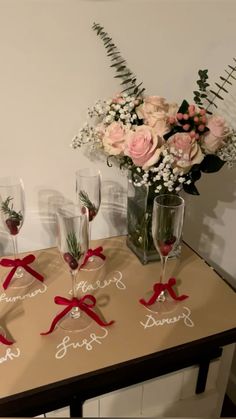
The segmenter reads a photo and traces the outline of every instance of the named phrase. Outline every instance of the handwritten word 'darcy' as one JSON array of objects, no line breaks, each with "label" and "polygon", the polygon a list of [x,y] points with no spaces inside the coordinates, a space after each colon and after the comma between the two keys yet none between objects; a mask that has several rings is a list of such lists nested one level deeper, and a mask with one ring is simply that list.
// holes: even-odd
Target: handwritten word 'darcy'
[{"label": "handwritten word 'darcy'", "polygon": [[154,326],[161,326],[173,324],[183,320],[185,326],[190,327],[194,327],[194,323],[190,317],[191,313],[190,309],[187,307],[183,307],[183,309],[182,313],[172,317],[157,318],[154,314],[147,314],[145,317],[145,322],[140,322],[140,323],[144,328],[145,329],[150,328]]},{"label": "handwritten word 'darcy'", "polygon": [[69,336],[65,336],[60,344],[57,345],[57,349],[58,349],[55,355],[56,360],[57,359],[62,359],[67,353],[68,349],[79,349],[83,348],[88,351],[91,351],[94,347],[94,343],[101,344],[103,339],[107,337],[108,333],[107,329],[103,328],[101,328],[103,334],[99,336],[94,333],[89,333],[91,334],[87,337],[89,338],[84,338],[80,341],[75,342],[71,342],[71,338]]},{"label": "handwritten word 'darcy'", "polygon": [[1,357],[0,358],[0,364],[5,363],[3,362],[11,361],[15,358],[18,358],[20,355],[20,350],[19,348],[15,348],[15,353],[14,350],[11,348],[7,348],[6,351],[5,355]]},{"label": "handwritten word 'darcy'", "polygon": [[26,299],[27,298],[32,298],[39,294],[41,294],[45,293],[48,287],[43,283],[40,283],[40,288],[38,288],[32,291],[22,295],[9,296],[5,293],[0,294],[0,302],[13,303],[17,301]]}]

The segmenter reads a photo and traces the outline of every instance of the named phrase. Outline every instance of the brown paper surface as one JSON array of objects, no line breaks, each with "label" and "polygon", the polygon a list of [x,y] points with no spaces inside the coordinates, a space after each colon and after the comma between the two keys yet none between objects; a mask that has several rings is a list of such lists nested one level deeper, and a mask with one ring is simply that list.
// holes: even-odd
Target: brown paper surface
[{"label": "brown paper surface", "polygon": [[125,244],[125,237],[117,237],[93,242],[93,246],[102,245],[107,258],[103,267],[96,271],[81,271],[77,277],[78,295],[93,294],[97,300],[97,312],[105,321],[116,320],[113,325],[105,328],[98,326],[93,320],[85,331],[69,333],[58,327],[51,335],[41,336],[40,333],[48,330],[52,320],[64,307],[54,304],[54,297],[58,295],[70,298],[71,281],[70,275],[57,249],[54,248],[33,252],[37,258],[31,266],[46,277],[43,285],[37,279],[27,288],[14,289],[10,287],[4,292],[2,282],[10,268],[0,267],[0,311],[1,325],[5,328],[8,338],[12,338],[15,342],[11,347],[0,345],[0,371],[3,378],[0,382],[0,397],[8,396],[119,363],[222,332],[236,327],[236,294],[208,265],[191,250],[187,246],[183,245],[180,259],[167,261],[166,279],[173,275],[177,280],[178,295],[186,294],[190,297],[182,302],[177,303],[159,313],[153,313],[138,302],[140,298],[148,298],[151,294],[153,284],[159,280],[160,262],[143,266]]}]

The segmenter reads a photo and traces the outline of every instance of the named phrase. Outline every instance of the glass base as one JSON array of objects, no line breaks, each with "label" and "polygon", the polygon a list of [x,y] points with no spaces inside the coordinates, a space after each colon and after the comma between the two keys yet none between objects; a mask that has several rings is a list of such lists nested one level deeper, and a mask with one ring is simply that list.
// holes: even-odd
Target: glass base
[{"label": "glass base", "polygon": [[61,320],[58,324],[60,328],[68,332],[79,332],[84,330],[88,328],[92,322],[93,320],[87,314],[82,311],[81,312],[79,309],[72,312],[70,312],[64,317]]},{"label": "glass base", "polygon": [[[28,287],[34,282],[35,278],[26,271],[20,268],[18,268],[15,273],[10,282],[8,286],[8,288],[18,289],[19,288],[26,288]],[[2,279],[2,282],[3,284],[6,278],[6,274]]]},{"label": "glass base", "polygon": [[86,264],[82,269],[81,267],[81,271],[95,271],[100,269],[104,266],[105,262],[105,260],[101,259],[102,258],[95,256],[93,256],[89,258]]},{"label": "glass base", "polygon": [[179,302],[174,300],[170,297],[168,293],[163,292],[164,294],[163,296],[161,293],[160,298],[159,298],[150,306],[145,307],[148,308],[146,309],[154,313],[163,314],[170,313],[174,311],[178,305]]}]

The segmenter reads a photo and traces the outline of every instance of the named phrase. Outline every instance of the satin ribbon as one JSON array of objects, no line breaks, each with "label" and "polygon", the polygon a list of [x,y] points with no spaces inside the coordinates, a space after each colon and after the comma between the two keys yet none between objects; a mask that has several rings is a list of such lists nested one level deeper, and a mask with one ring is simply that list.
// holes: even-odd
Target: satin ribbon
[{"label": "satin ribbon", "polygon": [[163,283],[165,284],[159,283],[155,283],[153,287],[153,290],[154,292],[150,299],[147,301],[143,300],[145,299],[140,299],[139,302],[145,306],[149,306],[155,303],[161,293],[166,290],[170,294],[171,298],[177,301],[182,301],[189,297],[186,295],[177,296],[175,292],[172,287],[176,284],[176,279],[172,277],[172,278],[169,279],[168,283]]},{"label": "satin ribbon", "polygon": [[80,269],[84,267],[85,266],[87,262],[90,257],[95,256],[99,257],[104,260],[106,259],[106,256],[102,253],[103,249],[103,247],[101,246],[94,249],[88,249],[88,250],[85,257],[83,262],[80,268]]},{"label": "satin ribbon", "polygon": [[114,321],[111,321],[108,323],[103,322],[99,317],[92,309],[95,307],[96,303],[96,299],[93,295],[88,294],[79,299],[75,298],[75,297],[70,300],[66,298],[58,296],[54,297],[54,302],[57,304],[66,306],[66,308],[54,318],[51,324],[50,329],[46,332],[42,332],[41,335],[46,335],[52,333],[55,328],[55,327],[59,320],[65,316],[73,307],[77,307],[81,309],[83,311],[97,323],[101,326],[108,326],[114,323]]},{"label": "satin ribbon", "polygon": [[6,289],[8,286],[16,271],[18,267],[22,267],[23,268],[29,273],[37,279],[42,282],[45,278],[29,266],[28,265],[32,263],[35,259],[34,255],[31,254],[26,256],[22,259],[13,259],[15,260],[5,258],[1,259],[0,264],[1,265],[5,267],[12,267],[12,269],[7,276],[3,284],[3,288]]},{"label": "satin ribbon", "polygon": [[1,334],[0,335],[0,342],[5,345],[11,345],[15,342],[10,341],[7,339]]}]

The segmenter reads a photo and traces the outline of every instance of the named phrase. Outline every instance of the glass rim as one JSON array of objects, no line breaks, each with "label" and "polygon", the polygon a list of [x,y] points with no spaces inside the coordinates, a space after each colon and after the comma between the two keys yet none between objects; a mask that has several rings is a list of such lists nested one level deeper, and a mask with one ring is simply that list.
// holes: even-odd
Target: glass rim
[{"label": "glass rim", "polygon": [[[22,179],[16,176],[8,176],[4,177],[1,177],[0,180],[0,188],[13,187],[20,185],[24,188],[24,183]],[[12,179],[12,184],[11,182],[7,183],[7,180],[11,181]],[[1,183],[4,182],[5,180],[5,183]]]},{"label": "glass rim", "polygon": [[[82,168],[84,169],[80,169],[76,170],[76,176],[85,177],[101,177],[101,171],[99,169],[87,168]],[[86,174],[86,170],[88,173],[89,174]],[[90,171],[92,173],[89,173]],[[84,174],[82,173],[85,172]]]},{"label": "glass rim", "polygon": [[[172,194],[163,194],[156,196],[154,199],[154,204],[164,207],[170,208],[174,208],[182,206],[186,205],[185,204],[185,202],[183,198],[178,195]],[[158,198],[165,197],[167,196],[170,197],[174,197],[180,200],[181,201],[177,204],[168,205],[157,202]]]},{"label": "glass rim", "polygon": [[[55,213],[56,213],[57,216],[64,218],[88,218],[89,214],[88,208],[84,206],[84,213],[80,212],[81,208],[80,206],[73,203],[68,203],[57,208]],[[71,208],[78,210],[78,213],[70,214],[66,214],[66,209],[68,209]],[[63,212],[63,211],[65,211],[64,215]]]}]

